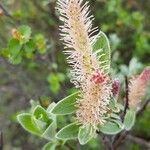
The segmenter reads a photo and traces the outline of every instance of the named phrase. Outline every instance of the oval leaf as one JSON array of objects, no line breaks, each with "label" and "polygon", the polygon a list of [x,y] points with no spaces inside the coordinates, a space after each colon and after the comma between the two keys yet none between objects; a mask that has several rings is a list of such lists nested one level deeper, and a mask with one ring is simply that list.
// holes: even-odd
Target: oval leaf
[{"label": "oval leaf", "polygon": [[95,135],[95,131],[93,127],[90,125],[86,125],[88,126],[80,127],[78,135],[78,139],[81,145],[83,145],[90,141],[94,136]]},{"label": "oval leaf", "polygon": [[128,109],[124,119],[124,125],[126,130],[129,130],[134,126],[136,115],[135,111],[129,110]]},{"label": "oval leaf", "polygon": [[55,150],[55,149],[57,145],[58,144],[50,142],[48,143],[44,146],[42,150]]},{"label": "oval leaf", "polygon": [[110,69],[111,52],[109,41],[106,35],[101,30],[100,32],[97,36],[97,37],[93,46],[93,50],[95,53],[100,63],[100,65],[99,63],[100,69],[102,69],[107,73],[109,73]]},{"label": "oval leaf", "polygon": [[81,126],[76,123],[71,123],[73,124],[70,124],[66,126],[59,131],[56,136],[56,138],[65,140],[74,139],[78,137],[79,126]]},{"label": "oval leaf", "polygon": [[106,122],[108,123],[104,124],[105,125],[101,127],[100,130],[101,132],[105,134],[112,135],[116,134],[122,131],[122,127],[121,129],[118,124],[114,122]]},{"label": "oval leaf", "polygon": [[18,115],[17,118],[18,121],[23,128],[27,131],[33,134],[37,135],[41,135],[41,131],[37,128],[35,123],[32,118],[32,115],[25,113]]},{"label": "oval leaf", "polygon": [[42,135],[42,137],[44,137],[46,139],[50,140],[54,140],[55,139],[56,131],[57,127],[56,118],[55,116],[51,116],[53,117],[53,121],[45,131]]},{"label": "oval leaf", "polygon": [[76,105],[76,100],[78,96],[79,92],[75,92],[77,93],[74,93],[60,101],[61,102],[58,102],[52,111],[53,114],[60,115],[64,115],[74,113],[76,110],[75,103]]}]

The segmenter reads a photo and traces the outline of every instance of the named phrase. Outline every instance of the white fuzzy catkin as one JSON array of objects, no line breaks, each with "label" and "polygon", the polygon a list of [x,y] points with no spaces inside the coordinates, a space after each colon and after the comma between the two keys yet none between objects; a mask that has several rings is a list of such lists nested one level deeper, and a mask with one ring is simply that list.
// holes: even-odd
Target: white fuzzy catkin
[{"label": "white fuzzy catkin", "polygon": [[84,5],[82,0],[58,0],[58,5],[57,9],[59,10],[60,14],[60,19],[64,25],[60,26],[61,38],[65,46],[65,53],[68,55],[67,60],[71,67],[72,68],[71,73],[71,80],[75,85],[75,86],[79,88],[81,92],[80,98],[78,100],[76,104],[78,108],[76,114],[77,120],[84,125],[89,124],[97,125],[98,124],[102,124],[105,122],[104,117],[108,110],[109,98],[110,96],[111,86],[109,82],[109,77],[105,75],[104,71],[99,69],[99,62],[96,56],[95,52],[93,52],[93,44],[95,40],[98,35],[94,35],[95,32],[97,32],[97,28],[92,28],[93,16],[89,15],[90,11],[89,10],[88,1]]}]

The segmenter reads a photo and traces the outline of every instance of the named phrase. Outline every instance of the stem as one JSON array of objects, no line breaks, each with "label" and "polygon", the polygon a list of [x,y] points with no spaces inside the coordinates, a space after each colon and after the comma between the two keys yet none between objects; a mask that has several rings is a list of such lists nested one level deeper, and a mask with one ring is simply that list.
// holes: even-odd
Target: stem
[{"label": "stem", "polygon": [[150,148],[150,142],[147,141],[138,137],[128,134],[126,138],[130,141],[131,141],[135,143],[142,145],[147,148]]},{"label": "stem", "polygon": [[[117,148],[124,140],[126,138],[131,140],[131,138],[133,142],[137,142],[138,140],[139,144],[143,145],[146,144],[144,145],[148,147],[149,145],[150,147],[150,144],[148,143],[144,140],[137,137],[134,137],[127,133],[130,133],[127,131],[123,131],[122,133],[118,134],[114,137],[113,145],[115,150],[117,149]],[[149,99],[145,101],[145,102],[142,106],[140,110],[138,111],[136,116],[139,117],[143,113],[147,106],[150,102],[150,97]]]},{"label": "stem", "polygon": [[69,150],[74,150],[67,142],[65,145],[68,149]]},{"label": "stem", "polygon": [[111,140],[105,135],[103,135],[102,138],[103,144],[105,148],[105,150],[114,150],[113,147]]},{"label": "stem", "polygon": [[124,110],[122,116],[121,117],[123,122],[127,109],[129,108],[129,87],[128,78],[129,77],[125,76],[125,103]]},{"label": "stem", "polygon": [[3,134],[4,133],[0,132],[0,150],[3,150]]},{"label": "stem", "polygon": [[120,135],[116,141],[115,140],[113,146],[115,150],[116,150],[119,145],[123,142],[126,137],[126,136],[128,133],[128,131],[123,131]]},{"label": "stem", "polygon": [[81,148],[81,146],[78,140],[77,143],[77,150],[80,150]]},{"label": "stem", "polygon": [[17,25],[19,25],[19,23],[11,14],[8,10],[9,9],[6,9],[2,3],[1,1],[0,3],[0,9],[2,9],[4,13],[4,15],[9,18],[10,18],[10,19],[12,23],[12,24],[16,26]]}]

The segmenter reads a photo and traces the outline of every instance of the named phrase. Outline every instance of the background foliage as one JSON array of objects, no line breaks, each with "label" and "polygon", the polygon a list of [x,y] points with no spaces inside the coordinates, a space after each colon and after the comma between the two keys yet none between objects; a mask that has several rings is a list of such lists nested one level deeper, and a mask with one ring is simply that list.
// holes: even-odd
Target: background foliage
[{"label": "background foliage", "polygon": [[[33,0],[29,1],[21,0],[0,0],[0,71],[0,129],[4,135],[5,149],[20,150],[27,150],[41,149],[41,145],[46,142],[35,137],[31,136],[20,127],[16,122],[16,116],[21,110],[29,108],[29,100],[33,99],[40,102],[44,106],[53,101],[58,101],[75,90],[69,80],[69,73],[62,47],[58,34],[58,25],[59,23],[57,13],[55,10],[55,0]],[[94,24],[107,34],[110,40],[113,52],[112,57],[113,65],[113,72],[114,76],[119,75],[120,79],[124,80],[123,76],[136,74],[142,70],[144,66],[150,66],[150,32],[149,28],[150,20],[150,0],[90,0],[92,12],[96,18]],[[139,118],[134,128],[134,134],[147,140],[150,140],[150,134],[149,130],[150,122],[149,109],[148,107],[142,118]],[[127,140],[126,147],[122,147],[119,149],[126,149],[139,150],[144,148]],[[96,141],[92,141],[86,146],[81,147],[84,150],[97,149],[99,144],[99,139]],[[5,10],[1,11],[3,7]]]}]

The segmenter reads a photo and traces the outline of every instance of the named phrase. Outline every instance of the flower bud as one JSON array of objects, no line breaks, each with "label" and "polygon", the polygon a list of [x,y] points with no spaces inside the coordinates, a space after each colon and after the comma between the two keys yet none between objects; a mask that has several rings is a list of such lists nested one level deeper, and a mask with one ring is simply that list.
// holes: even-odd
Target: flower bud
[{"label": "flower bud", "polygon": [[118,94],[120,86],[120,81],[118,79],[114,79],[116,80],[113,80],[112,86],[112,90],[111,91],[114,97],[115,96]]},{"label": "flower bud", "polygon": [[92,81],[96,84],[99,84],[104,82],[105,78],[105,77],[101,72],[97,71],[94,73],[93,74],[91,80]]}]

